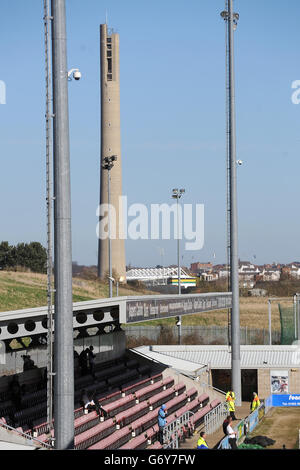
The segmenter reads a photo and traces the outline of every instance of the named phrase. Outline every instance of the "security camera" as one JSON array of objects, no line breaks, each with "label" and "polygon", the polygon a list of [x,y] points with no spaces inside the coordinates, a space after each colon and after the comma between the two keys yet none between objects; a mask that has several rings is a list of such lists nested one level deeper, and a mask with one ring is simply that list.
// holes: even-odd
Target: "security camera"
[{"label": "security camera", "polygon": [[243,161],[241,160],[237,160],[237,163],[240,167],[243,163]]},{"label": "security camera", "polygon": [[78,69],[77,71],[74,71],[73,76],[74,79],[78,81],[79,80],[81,79],[81,73]]},{"label": "security camera", "polygon": [[79,81],[81,78],[81,73],[78,68],[75,68],[71,69],[68,73],[68,80],[70,81],[72,80],[72,76],[76,81]]}]

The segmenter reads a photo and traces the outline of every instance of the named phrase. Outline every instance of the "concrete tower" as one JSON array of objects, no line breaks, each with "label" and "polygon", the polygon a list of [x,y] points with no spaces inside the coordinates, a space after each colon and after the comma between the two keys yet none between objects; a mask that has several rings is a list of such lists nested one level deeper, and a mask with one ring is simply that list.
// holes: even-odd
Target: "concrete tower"
[{"label": "concrete tower", "polygon": [[[124,238],[122,238],[123,230],[123,224],[122,209],[119,205],[119,198],[122,194],[121,146],[120,131],[120,91],[119,68],[119,35],[115,33],[108,33],[107,25],[103,23],[100,27],[100,61],[101,69],[100,73],[101,81],[101,161],[100,170],[101,174],[100,179],[100,205],[108,203],[108,170],[101,169],[104,158],[116,155],[117,159],[114,163],[113,168],[109,171],[110,175],[110,204],[115,208],[115,217],[112,213],[111,222],[111,248],[112,270],[116,277],[125,279],[126,274],[125,253],[125,247]],[[109,240],[99,238],[98,251],[98,277],[105,278],[109,271]],[[116,221],[115,228],[113,222],[114,218]],[[107,219],[108,214],[103,216]],[[104,229],[108,232],[108,228]]]}]

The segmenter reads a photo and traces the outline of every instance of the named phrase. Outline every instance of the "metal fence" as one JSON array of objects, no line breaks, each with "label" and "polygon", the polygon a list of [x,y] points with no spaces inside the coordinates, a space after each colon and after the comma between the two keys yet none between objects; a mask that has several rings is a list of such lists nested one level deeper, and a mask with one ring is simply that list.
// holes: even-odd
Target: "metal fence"
[{"label": "metal fence", "polygon": [[[226,345],[228,344],[228,328],[225,326],[181,326],[181,344],[203,344],[207,345],[211,344]],[[166,337],[168,337],[168,344],[170,344],[170,340],[177,344],[178,338],[178,328],[175,326],[170,327],[162,326],[147,326],[143,325],[137,326],[124,326],[123,327],[126,333],[127,340],[133,339],[138,341],[146,338],[150,341],[154,343],[161,341],[163,342]],[[265,329],[256,329],[245,327],[241,327],[240,332],[240,340],[242,345],[267,345],[270,343],[269,330]],[[280,331],[274,330],[272,332],[272,344],[280,344]]]},{"label": "metal fence", "polygon": [[[237,434],[237,443],[241,443],[246,436],[252,432],[267,413],[270,409],[270,407],[266,408],[263,402],[258,409],[253,412],[247,417],[238,423],[234,430]],[[219,443],[218,449],[231,449],[228,436],[227,436]]]},{"label": "metal fence", "polygon": [[181,430],[183,426],[187,426],[191,419],[194,413],[189,411],[183,414],[167,425],[164,428],[163,434],[164,442],[166,442],[163,447],[165,449],[179,449],[179,442]]},{"label": "metal fence", "polygon": [[205,431],[206,434],[212,434],[220,428],[225,419],[228,414],[228,404],[225,402],[219,404],[216,408],[212,409],[209,413],[205,415],[204,419]]}]

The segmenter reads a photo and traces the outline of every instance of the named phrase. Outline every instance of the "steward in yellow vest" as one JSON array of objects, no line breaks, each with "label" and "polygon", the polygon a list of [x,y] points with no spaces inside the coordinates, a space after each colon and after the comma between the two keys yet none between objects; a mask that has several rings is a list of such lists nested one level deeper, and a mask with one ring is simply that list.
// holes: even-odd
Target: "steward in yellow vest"
[{"label": "steward in yellow vest", "polygon": [[251,405],[251,412],[255,411],[260,405],[260,401],[258,396],[257,393],[253,392],[253,399]]},{"label": "steward in yellow vest", "polygon": [[234,420],[238,419],[235,416],[235,395],[233,391],[228,391],[226,395],[226,401],[228,405],[228,409],[233,420]]},{"label": "steward in yellow vest", "polygon": [[208,449],[208,446],[205,440],[206,437],[205,432],[201,432],[200,434],[200,438],[198,440],[197,445],[197,449]]}]

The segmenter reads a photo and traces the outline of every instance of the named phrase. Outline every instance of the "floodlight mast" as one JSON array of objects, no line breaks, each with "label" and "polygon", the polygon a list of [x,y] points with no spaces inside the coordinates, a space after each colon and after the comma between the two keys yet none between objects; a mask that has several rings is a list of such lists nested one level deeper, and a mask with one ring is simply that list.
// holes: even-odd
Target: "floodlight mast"
[{"label": "floodlight mast", "polygon": [[55,445],[56,449],[72,449],[74,445],[74,366],[73,333],[72,277],[71,211],[70,168],[68,95],[68,77],[66,39],[66,15],[65,0],[51,0],[51,7],[52,24],[53,112],[54,116],[53,125],[54,177],[54,248],[55,298],[54,362],[55,366],[54,395],[54,419]]},{"label": "floodlight mast", "polygon": [[225,10],[220,14],[226,23],[227,33],[227,42],[226,47],[227,61],[226,73],[227,95],[227,120],[228,184],[228,193],[229,232],[229,245],[228,252],[230,259],[230,288],[232,292],[231,327],[231,349],[232,389],[235,393],[236,397],[236,405],[241,407],[241,377],[240,354],[240,323],[239,300],[238,245],[237,204],[236,155],[236,130],[235,107],[235,87],[234,64],[234,32],[236,29],[239,15],[233,11],[233,0],[226,0],[225,5]]}]

